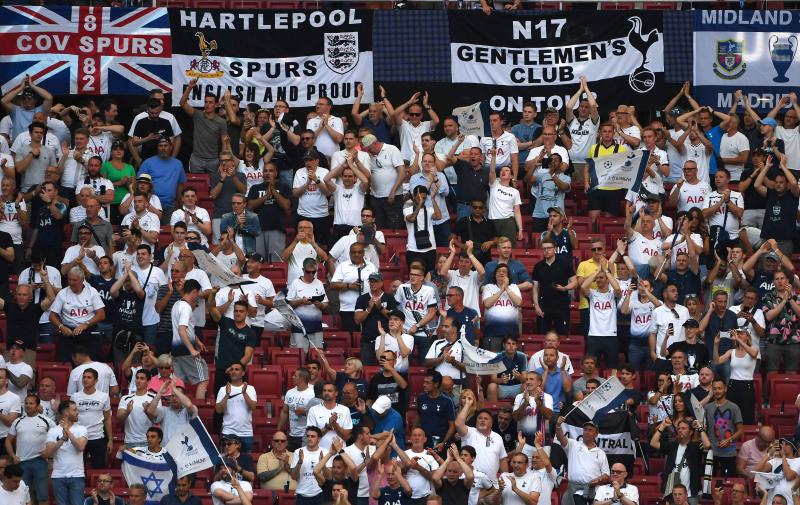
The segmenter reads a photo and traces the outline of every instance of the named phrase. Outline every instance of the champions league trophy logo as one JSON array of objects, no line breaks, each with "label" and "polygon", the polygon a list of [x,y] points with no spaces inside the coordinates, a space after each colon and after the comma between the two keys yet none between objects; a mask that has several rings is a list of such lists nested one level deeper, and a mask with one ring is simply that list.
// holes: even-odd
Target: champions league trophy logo
[{"label": "champions league trophy logo", "polygon": [[643,27],[643,23],[641,18],[637,16],[632,16],[628,20],[633,25],[627,36],[629,45],[641,54],[642,59],[641,63],[629,76],[629,84],[632,89],[639,93],[645,93],[651,90],[655,84],[655,76],[653,72],[645,66],[648,64],[647,54],[651,46],[657,42],[659,37],[658,29],[654,29],[645,35],[642,33]]},{"label": "champions league trophy logo", "polygon": [[785,76],[793,61],[797,48],[797,37],[792,35],[782,43],[777,35],[772,35],[769,40],[770,57],[773,65],[778,75],[772,81],[779,83],[787,83],[790,79]]}]

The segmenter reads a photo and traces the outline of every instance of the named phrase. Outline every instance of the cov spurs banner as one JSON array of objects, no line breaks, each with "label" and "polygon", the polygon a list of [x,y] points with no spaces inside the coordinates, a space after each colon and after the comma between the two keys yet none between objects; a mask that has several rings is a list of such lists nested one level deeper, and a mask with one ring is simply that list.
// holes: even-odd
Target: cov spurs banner
[{"label": "cov spurs banner", "polygon": [[49,8],[34,6],[15,5],[0,8],[0,81],[3,93],[18,85],[27,74],[38,84],[54,94],[143,94],[152,88],[171,89],[171,45],[169,21],[166,8],[125,9],[82,6]]},{"label": "cov spurs banner", "polygon": [[793,90],[800,77],[800,65],[795,62],[800,32],[800,11],[737,11],[714,10],[710,11],[694,11],[694,97],[702,103],[710,104],[719,109],[728,109],[732,104],[734,91],[742,88],[753,107],[771,109],[783,94]]},{"label": "cov spurs banner", "polygon": [[496,13],[488,17],[477,11],[450,11],[449,17],[452,83],[476,85],[474,95],[504,97],[502,101],[496,98],[489,101],[493,109],[508,109],[507,104],[532,100],[540,111],[549,106],[560,108],[577,89],[583,74],[589,79],[591,91],[604,103],[648,104],[657,98],[655,89],[664,79],[662,14],[641,11],[619,12],[574,12],[532,16]]},{"label": "cov spurs banner", "polygon": [[206,93],[211,92],[219,96],[230,88],[233,94],[242,97],[242,103],[256,102],[269,107],[279,99],[286,99],[295,107],[313,106],[319,97],[328,96],[338,105],[354,102],[357,84],[363,83],[365,88],[364,102],[372,101],[372,11],[340,10],[325,11],[233,10],[204,10],[170,9],[173,42],[172,77],[174,87],[173,102],[177,105],[182,91],[192,78],[199,78],[199,84],[190,96],[190,104],[201,107]]}]

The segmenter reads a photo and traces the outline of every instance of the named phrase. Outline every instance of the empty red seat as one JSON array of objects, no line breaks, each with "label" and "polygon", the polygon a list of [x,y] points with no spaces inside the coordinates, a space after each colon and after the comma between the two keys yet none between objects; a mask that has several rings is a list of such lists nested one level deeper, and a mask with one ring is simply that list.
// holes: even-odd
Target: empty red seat
[{"label": "empty red seat", "polygon": [[281,349],[269,349],[269,362],[274,365],[284,365],[298,367],[303,365],[304,361],[300,348],[285,348]]},{"label": "empty red seat", "polygon": [[252,367],[248,369],[248,383],[254,386],[258,395],[268,397],[275,397],[280,398],[283,394],[285,390],[283,380],[283,373],[281,365],[266,365],[262,368],[254,368]]},{"label": "empty red seat", "polygon": [[783,404],[788,404],[793,405],[800,391],[800,375],[790,374],[784,374],[770,373],[767,378],[769,383],[770,399],[770,406],[777,407]]}]

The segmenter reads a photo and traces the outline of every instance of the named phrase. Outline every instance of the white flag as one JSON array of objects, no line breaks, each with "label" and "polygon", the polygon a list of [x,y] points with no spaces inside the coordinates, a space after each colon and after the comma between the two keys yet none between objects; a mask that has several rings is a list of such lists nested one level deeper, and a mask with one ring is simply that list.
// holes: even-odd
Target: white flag
[{"label": "white flag", "polygon": [[586,159],[588,165],[591,185],[592,189],[598,186],[617,189],[626,189],[635,194],[639,191],[649,157],[649,151],[635,150]]},{"label": "white flag", "polygon": [[273,301],[273,306],[290,325],[299,329],[300,329],[303,335],[307,334],[302,321],[291,306],[286,300],[283,292],[279,292],[275,297]]},{"label": "white flag", "polygon": [[222,462],[219,453],[199,418],[195,417],[178,432],[165,446],[166,454],[165,456],[174,468],[177,478],[204,470]]},{"label": "white flag", "polygon": [[705,421],[705,411],[699,400],[692,394],[689,394],[692,408],[695,419],[701,423],[701,426]]},{"label": "white flag", "polygon": [[224,285],[228,286],[235,285],[251,284],[255,282],[233,273],[228,266],[224,264],[221,260],[203,249],[195,249],[192,252],[197,262],[197,266],[204,271],[210,276],[215,276]]},{"label": "white flag", "polygon": [[624,387],[616,376],[613,376],[600,385],[581,402],[577,408],[583,412],[588,418],[592,419],[597,411],[611,403],[620,393],[624,391]]},{"label": "white flag", "polygon": [[462,346],[464,362],[467,373],[479,375],[494,375],[505,372],[506,368],[499,353],[494,352],[479,348],[468,342],[465,336],[465,327],[462,326],[459,340]]},{"label": "white flag", "polygon": [[129,486],[135,483],[144,485],[146,490],[145,505],[157,505],[163,497],[171,492],[174,487],[173,472],[169,463],[137,451],[124,450],[122,456],[122,472],[126,482]]}]

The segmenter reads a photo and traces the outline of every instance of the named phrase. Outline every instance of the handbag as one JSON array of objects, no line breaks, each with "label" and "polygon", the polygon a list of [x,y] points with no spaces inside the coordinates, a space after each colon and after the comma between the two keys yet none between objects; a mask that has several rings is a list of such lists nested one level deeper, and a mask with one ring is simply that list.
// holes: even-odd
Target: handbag
[{"label": "handbag", "polygon": [[674,467],[672,472],[668,476],[665,482],[664,491],[661,498],[665,498],[671,496],[673,489],[675,485],[680,483],[680,470],[686,462],[687,456],[689,449],[688,445],[679,464]]}]

